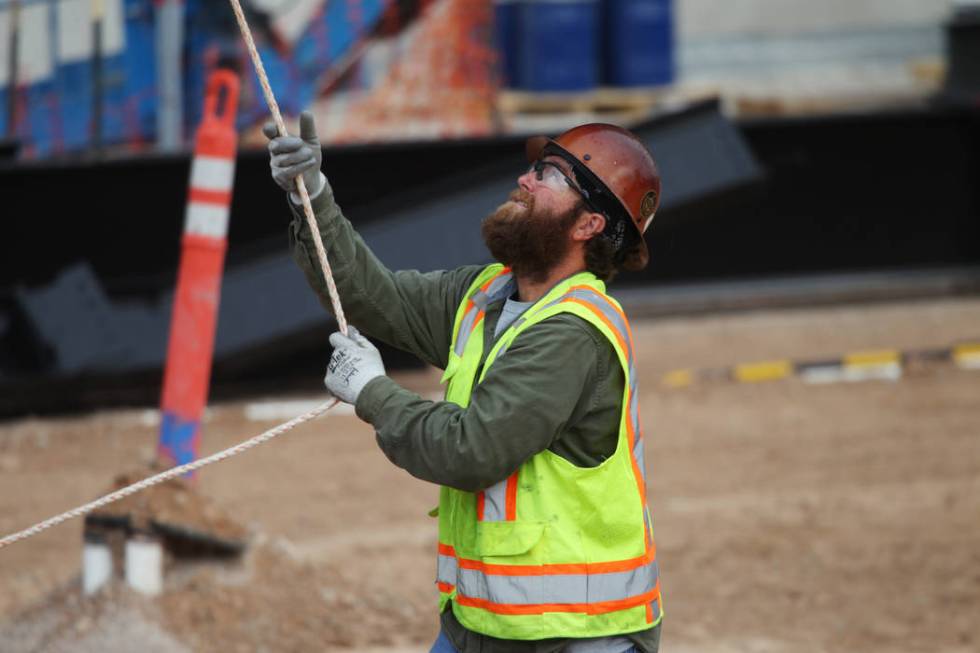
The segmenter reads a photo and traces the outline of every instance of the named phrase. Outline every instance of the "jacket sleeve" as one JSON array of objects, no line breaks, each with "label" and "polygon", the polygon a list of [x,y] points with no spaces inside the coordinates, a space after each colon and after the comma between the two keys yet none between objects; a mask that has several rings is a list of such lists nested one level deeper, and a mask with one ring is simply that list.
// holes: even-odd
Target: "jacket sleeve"
[{"label": "jacket sleeve", "polygon": [[[312,200],[316,220],[347,319],[363,333],[402,350],[407,351],[440,368],[446,367],[454,317],[459,300],[483,267],[471,266],[449,271],[421,272],[414,270],[391,272],[377,259],[343,215],[327,182],[322,192]],[[292,254],[325,308],[331,309],[326,283],[322,275],[315,248],[302,208],[289,200],[294,215],[289,231]]]},{"label": "jacket sleeve", "polygon": [[492,366],[483,381],[475,389],[467,409],[452,403],[427,401],[384,376],[370,381],[357,399],[356,414],[375,427],[378,444],[392,462],[420,479],[466,491],[480,491],[506,478],[530,457],[550,447],[562,433],[580,402],[595,402],[594,385],[606,381],[597,377],[597,360],[611,345],[592,327],[575,316],[559,315],[528,328]]}]

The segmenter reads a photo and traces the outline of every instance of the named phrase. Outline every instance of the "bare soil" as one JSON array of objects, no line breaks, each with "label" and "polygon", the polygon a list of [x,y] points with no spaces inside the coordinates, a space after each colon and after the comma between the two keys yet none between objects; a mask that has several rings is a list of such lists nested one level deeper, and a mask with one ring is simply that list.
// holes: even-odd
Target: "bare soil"
[{"label": "bare soil", "polygon": [[[153,531],[160,528],[173,539],[184,534],[201,539],[210,538],[219,542],[236,542],[247,537],[247,530],[227,515],[205,495],[197,491],[192,479],[175,478],[150,487],[111,503],[89,514],[89,518],[96,521],[120,521],[131,529],[142,532]],[[166,470],[162,466],[152,465],[117,475],[112,484],[101,494],[107,494],[127,487]]]},{"label": "bare soil", "polygon": [[[859,349],[933,347],[980,338],[980,299],[942,300],[661,320],[635,324],[651,496],[665,596],[664,651],[929,651],[980,651],[976,622],[980,611],[980,372],[940,366],[914,372],[898,381],[809,386],[795,380],[752,385],[714,384],[673,391],[657,386],[663,373],[678,367],[712,367],[770,358],[822,359]],[[94,598],[80,597],[81,519],[0,550],[0,651],[309,651],[426,651],[437,630],[432,579],[436,523],[425,514],[436,503],[437,489],[392,466],[375,445],[370,428],[351,415],[333,413],[247,453],[203,470],[196,489],[251,533],[248,553],[238,561],[171,565],[164,594],[155,599],[134,595],[117,582]],[[0,424],[0,534],[10,533],[98,496],[119,473],[150,464],[158,431],[145,411],[126,410],[68,418],[23,419]],[[248,421],[242,403],[214,405],[205,428],[203,454],[213,453],[275,425]],[[437,390],[437,374],[423,373],[398,378],[423,393]]]}]

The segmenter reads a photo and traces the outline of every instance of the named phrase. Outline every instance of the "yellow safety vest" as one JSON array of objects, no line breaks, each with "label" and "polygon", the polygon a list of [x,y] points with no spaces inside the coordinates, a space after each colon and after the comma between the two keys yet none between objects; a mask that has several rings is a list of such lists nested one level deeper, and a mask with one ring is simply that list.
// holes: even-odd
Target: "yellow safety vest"
[{"label": "yellow safety vest", "polygon": [[[440,496],[437,577],[441,611],[449,600],[457,620],[470,630],[498,638],[528,640],[561,637],[583,638],[622,634],[653,628],[661,619],[659,572],[646,494],[644,460],[632,339],[628,323],[619,304],[604,293],[605,285],[592,274],[584,271],[558,284],[506,329],[491,347],[479,380],[525,329],[558,313],[573,313],[596,327],[614,346],[626,378],[617,449],[613,455],[596,467],[578,467],[547,449],[529,458],[512,476],[476,494],[443,486]],[[487,267],[472,284],[457,311],[451,352],[443,381],[448,383],[445,400],[467,407],[482,355],[485,306],[511,295],[515,286],[510,270],[498,264]]]}]

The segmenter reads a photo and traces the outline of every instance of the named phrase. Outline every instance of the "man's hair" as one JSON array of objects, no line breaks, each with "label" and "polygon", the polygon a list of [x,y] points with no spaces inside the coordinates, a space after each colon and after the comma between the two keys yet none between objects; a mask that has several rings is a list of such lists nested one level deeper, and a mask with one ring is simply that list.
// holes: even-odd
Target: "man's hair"
[{"label": "man's hair", "polygon": [[637,243],[625,251],[622,255],[622,260],[617,263],[616,249],[614,244],[600,233],[587,242],[585,252],[586,269],[601,280],[607,283],[612,281],[620,270],[639,271],[645,268],[648,262],[648,253],[642,243]]}]

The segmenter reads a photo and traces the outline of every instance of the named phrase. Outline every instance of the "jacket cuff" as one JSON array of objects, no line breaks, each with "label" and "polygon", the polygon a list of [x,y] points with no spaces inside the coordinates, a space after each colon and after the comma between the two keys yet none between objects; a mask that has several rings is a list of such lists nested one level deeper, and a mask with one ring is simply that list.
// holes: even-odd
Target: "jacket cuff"
[{"label": "jacket cuff", "polygon": [[[323,195],[325,191],[332,195],[332,190],[327,179],[323,173],[319,171],[319,176],[320,184],[318,190],[314,193],[309,193],[309,189],[307,188],[311,203],[317,198]],[[297,207],[302,207],[302,197],[295,191],[289,191],[289,197],[293,205]]]},{"label": "jacket cuff", "polygon": [[364,421],[373,424],[380,412],[386,400],[393,394],[400,391],[404,391],[396,382],[386,375],[381,375],[368,382],[358,395],[355,405],[355,414]]},{"label": "jacket cuff", "polygon": [[[311,204],[318,227],[321,232],[333,230],[336,216],[341,212],[335,203],[334,194],[328,180],[324,179],[324,183],[320,191],[315,197],[311,197]],[[297,195],[294,199],[295,192],[290,192],[288,203],[293,214],[293,231],[297,237],[304,231],[309,231],[306,227],[306,219],[301,201]]]}]

